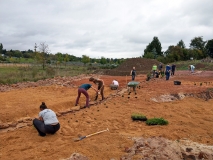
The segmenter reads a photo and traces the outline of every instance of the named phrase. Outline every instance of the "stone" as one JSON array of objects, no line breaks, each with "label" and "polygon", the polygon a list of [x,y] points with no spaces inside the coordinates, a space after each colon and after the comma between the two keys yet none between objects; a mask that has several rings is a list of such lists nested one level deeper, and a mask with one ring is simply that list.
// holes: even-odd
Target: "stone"
[{"label": "stone", "polygon": [[74,106],[76,107],[71,107],[71,110],[75,111],[79,111],[80,110],[80,106]]},{"label": "stone", "polygon": [[1,123],[0,125],[0,129],[4,129],[9,127],[9,124],[5,123]]}]

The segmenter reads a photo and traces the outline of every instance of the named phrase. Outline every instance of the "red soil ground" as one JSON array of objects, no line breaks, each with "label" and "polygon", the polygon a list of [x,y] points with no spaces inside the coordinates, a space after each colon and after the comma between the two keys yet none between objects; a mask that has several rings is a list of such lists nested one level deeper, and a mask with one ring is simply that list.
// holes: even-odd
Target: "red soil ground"
[{"label": "red soil ground", "polygon": [[[213,72],[197,72],[193,74],[183,71],[178,71],[175,76],[168,81],[164,79],[154,79],[150,81],[145,81],[146,75],[138,75],[135,80],[140,82],[140,90],[138,87],[136,96],[132,92],[129,99],[127,91],[120,95],[116,94],[116,90],[111,90],[109,86],[114,78],[120,82],[120,90],[125,89],[127,82],[131,81],[131,77],[119,76],[98,76],[105,81],[105,96],[109,98],[105,102],[94,105],[89,108],[83,109],[58,116],[62,128],[54,135],[48,135],[45,137],[40,137],[35,129],[31,124],[27,117],[33,118],[38,116],[39,106],[43,100],[48,107],[58,113],[64,111],[70,110],[74,105],[77,93],[77,86],[83,83],[88,83],[89,76],[73,81],[71,87],[53,84],[44,86],[28,87],[15,87],[11,90],[0,92],[0,122],[1,126],[5,126],[5,129],[0,129],[0,159],[4,160],[19,159],[53,160],[68,158],[74,152],[80,153],[93,160],[118,159],[128,154],[128,149],[134,145],[133,137],[141,137],[145,138],[156,137],[163,137],[171,141],[187,139],[191,141],[208,145],[213,145],[213,102],[210,95],[210,99],[197,98],[196,95],[207,90],[211,91],[213,87]],[[162,117],[170,122],[165,126],[148,126],[143,122],[133,122],[130,115],[135,112],[142,113],[148,117],[146,118]],[[154,98],[159,99],[161,95],[179,94],[186,95],[191,95],[179,100],[173,100],[166,102],[156,102],[151,99]],[[74,142],[72,138],[77,138],[79,134],[85,135],[105,129],[109,128],[110,132],[106,132],[90,137],[78,142]],[[82,96],[80,100],[80,105],[84,105],[86,99]],[[180,80],[182,85],[174,85],[173,80]],[[89,93],[92,100],[95,94],[92,88]],[[139,155],[134,155],[133,159],[140,159]],[[9,129],[6,125],[10,125]]]}]

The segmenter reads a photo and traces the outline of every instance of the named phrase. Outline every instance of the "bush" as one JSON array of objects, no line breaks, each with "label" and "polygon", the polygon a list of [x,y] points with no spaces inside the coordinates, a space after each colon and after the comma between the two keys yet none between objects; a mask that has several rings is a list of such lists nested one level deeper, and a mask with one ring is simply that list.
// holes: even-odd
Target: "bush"
[{"label": "bush", "polygon": [[147,125],[167,125],[168,123],[168,121],[163,119],[164,118],[150,118],[152,119],[148,119],[146,122]]},{"label": "bush", "polygon": [[144,114],[137,113],[133,113],[131,116],[132,120],[136,120],[145,121],[147,120],[146,116],[142,115]]}]

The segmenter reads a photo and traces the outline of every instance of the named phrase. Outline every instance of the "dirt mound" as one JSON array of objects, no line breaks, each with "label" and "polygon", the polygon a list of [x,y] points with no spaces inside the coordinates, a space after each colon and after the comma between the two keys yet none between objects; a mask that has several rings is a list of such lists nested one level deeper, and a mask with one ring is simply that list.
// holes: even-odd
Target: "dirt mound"
[{"label": "dirt mound", "polygon": [[155,63],[157,66],[160,62],[154,59],[138,58],[130,58],[132,59],[128,59],[116,68],[114,69],[103,71],[103,74],[107,75],[118,76],[122,76],[129,75],[131,70],[133,66],[136,67],[136,73],[139,74],[146,74],[151,71],[152,67]]},{"label": "dirt mound", "polygon": [[126,155],[121,158],[122,160],[139,159],[173,159],[177,160],[188,159],[211,159],[213,158],[212,151],[213,153],[213,148],[212,146],[208,146],[201,144],[185,140],[173,141],[171,141],[162,137],[157,137],[145,138],[142,137],[138,138],[134,138],[133,140],[135,141],[134,145],[130,148],[125,148]]}]

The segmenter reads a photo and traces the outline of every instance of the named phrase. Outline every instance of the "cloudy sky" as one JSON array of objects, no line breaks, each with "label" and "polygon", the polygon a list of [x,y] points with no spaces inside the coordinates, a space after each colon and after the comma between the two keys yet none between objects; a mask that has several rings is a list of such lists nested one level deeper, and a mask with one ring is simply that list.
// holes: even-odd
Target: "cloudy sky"
[{"label": "cloudy sky", "polygon": [[4,49],[10,50],[10,49],[23,51],[29,49],[34,50],[35,43],[39,44],[45,42],[49,47],[50,51],[54,54],[58,52],[71,54],[79,57],[86,55],[92,58],[98,58],[102,57],[109,58],[125,58],[138,57],[142,55],[147,45],[152,41],[154,36],[157,36],[162,45],[162,51],[165,51],[169,45],[176,45],[182,39],[188,49],[190,41],[195,37],[203,36],[203,40],[208,40],[213,39],[213,0],[124,0],[0,0],[0,43],[2,43]]}]

